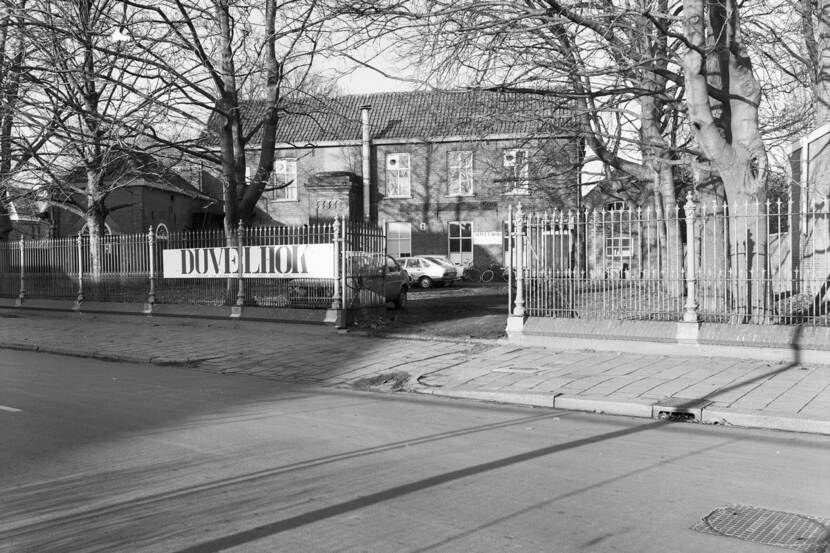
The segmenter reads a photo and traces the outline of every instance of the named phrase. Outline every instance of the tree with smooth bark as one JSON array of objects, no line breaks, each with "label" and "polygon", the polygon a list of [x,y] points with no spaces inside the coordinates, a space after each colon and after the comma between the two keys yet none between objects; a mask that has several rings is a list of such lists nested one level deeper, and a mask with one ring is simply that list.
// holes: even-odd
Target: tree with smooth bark
[{"label": "tree with smooth bark", "polygon": [[[769,319],[771,309],[771,292],[768,281],[767,234],[763,216],[766,200],[767,153],[760,135],[758,113],[761,96],[761,87],[753,72],[752,63],[741,40],[740,7],[734,0],[683,0],[683,34],[687,48],[682,58],[686,85],[686,99],[689,119],[701,150],[722,181],[728,201],[733,208],[728,223],[731,301],[736,322],[763,322]],[[715,118],[710,93],[713,89],[728,100],[719,103],[719,115]]]}]

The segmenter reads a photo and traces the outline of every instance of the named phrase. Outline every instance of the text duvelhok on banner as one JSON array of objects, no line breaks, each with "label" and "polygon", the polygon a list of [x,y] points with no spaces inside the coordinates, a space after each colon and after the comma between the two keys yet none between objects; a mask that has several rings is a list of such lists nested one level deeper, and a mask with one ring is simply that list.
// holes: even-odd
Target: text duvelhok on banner
[{"label": "text duvelhok on banner", "polygon": [[[246,246],[241,249],[241,258],[242,278],[336,278],[336,261],[334,244],[293,244],[283,245]],[[231,278],[240,276],[240,249],[232,247],[163,249],[163,278]]]}]

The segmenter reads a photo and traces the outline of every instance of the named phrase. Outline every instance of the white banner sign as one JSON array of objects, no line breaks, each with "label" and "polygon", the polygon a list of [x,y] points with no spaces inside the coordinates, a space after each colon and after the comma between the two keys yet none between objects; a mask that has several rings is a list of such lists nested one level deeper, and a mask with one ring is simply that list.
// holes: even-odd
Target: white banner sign
[{"label": "white banner sign", "polygon": [[[246,278],[336,278],[336,265],[334,244],[305,244],[258,246],[243,246],[242,276]],[[239,250],[233,247],[218,247],[214,248],[163,249],[164,278],[223,278],[239,276]]]},{"label": "white banner sign", "polygon": [[473,243],[477,245],[502,245],[502,233],[499,231],[483,231],[481,232],[472,232]]}]

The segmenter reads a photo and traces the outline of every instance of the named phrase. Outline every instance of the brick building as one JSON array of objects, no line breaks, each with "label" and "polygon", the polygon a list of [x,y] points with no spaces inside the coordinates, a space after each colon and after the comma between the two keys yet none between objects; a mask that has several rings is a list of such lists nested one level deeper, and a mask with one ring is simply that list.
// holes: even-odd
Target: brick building
[{"label": "brick building", "polygon": [[[104,182],[104,189],[109,190],[105,204],[110,211],[105,222],[105,233],[116,234],[146,233],[151,226],[156,230],[165,230],[171,232],[209,228],[222,228],[222,207],[220,201],[198,189],[177,173],[165,167],[153,157],[146,154],[131,152],[122,163],[110,163]],[[55,237],[75,236],[84,231],[86,223],[85,219],[70,210],[51,207],[48,215]],[[79,169],[67,175],[67,181],[75,184],[74,188],[79,189],[83,187],[83,170]]]},{"label": "brick building", "polygon": [[[375,221],[387,227],[387,251],[395,257],[425,253],[447,254],[457,262],[474,261],[478,264],[503,260],[503,228],[510,204],[536,208],[571,207],[577,202],[583,145],[577,137],[573,116],[562,99],[550,96],[479,91],[433,91],[350,95],[288,105],[279,125],[272,183],[277,184],[263,195],[256,224],[300,225],[333,218],[335,211],[353,218]],[[246,105],[246,126],[252,128],[264,106],[253,101]],[[252,166],[257,160],[256,150],[246,157]],[[255,132],[248,143],[261,143]]]}]

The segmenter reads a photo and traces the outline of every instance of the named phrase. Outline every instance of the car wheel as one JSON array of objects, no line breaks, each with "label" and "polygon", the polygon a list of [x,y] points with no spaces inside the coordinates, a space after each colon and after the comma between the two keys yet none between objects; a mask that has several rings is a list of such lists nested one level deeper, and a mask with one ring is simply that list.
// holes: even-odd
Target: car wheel
[{"label": "car wheel", "polygon": [[429,277],[423,276],[425,277],[421,277],[418,281],[419,286],[424,289],[427,289],[433,286],[433,281]]},{"label": "car wheel", "polygon": [[398,296],[393,303],[396,309],[400,310],[405,309],[407,304],[408,294],[406,286],[402,286],[400,292]]}]

